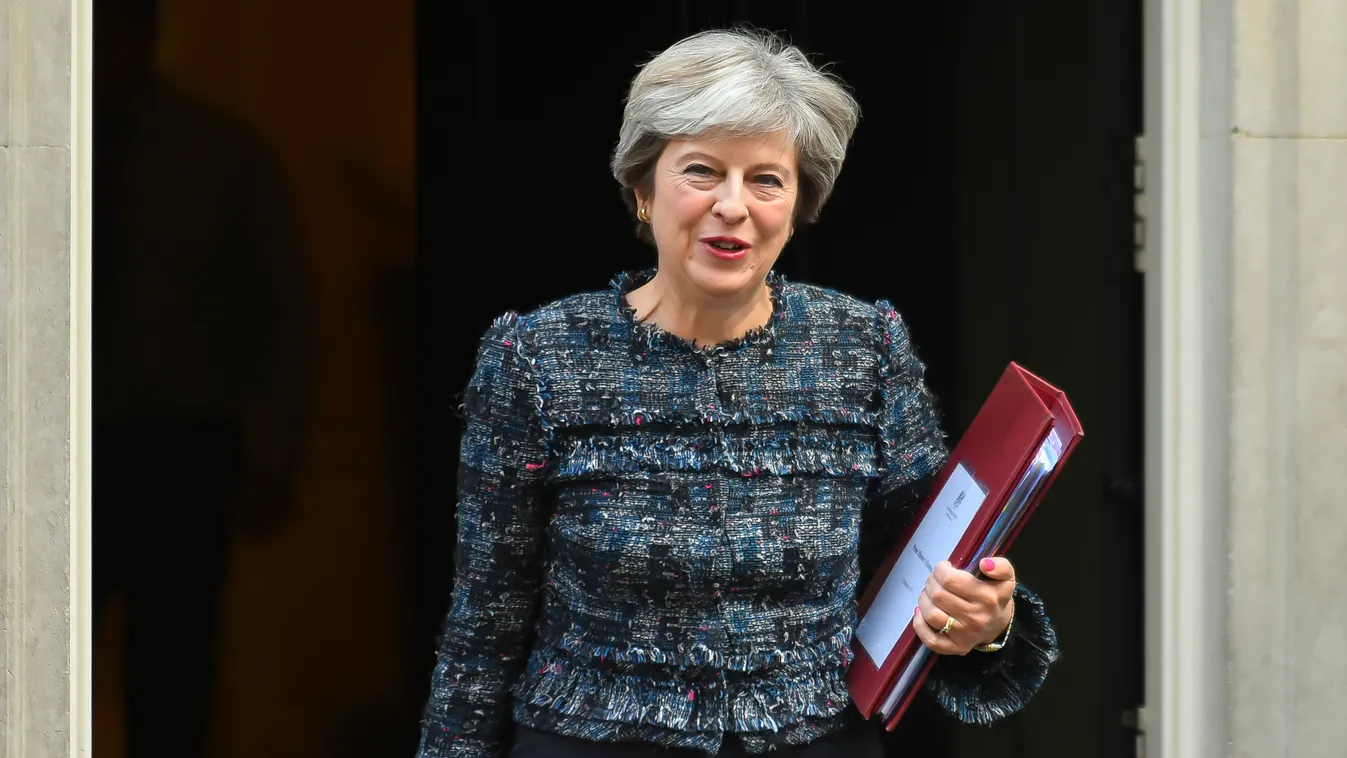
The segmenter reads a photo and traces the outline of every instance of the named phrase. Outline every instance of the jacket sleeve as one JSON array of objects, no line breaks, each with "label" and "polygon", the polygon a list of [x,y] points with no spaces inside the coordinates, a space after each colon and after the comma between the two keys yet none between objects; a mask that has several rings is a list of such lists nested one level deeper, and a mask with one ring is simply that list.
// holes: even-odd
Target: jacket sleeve
[{"label": "jacket sleeve", "polygon": [[[887,302],[877,305],[880,319],[882,472],[877,493],[863,522],[862,581],[868,582],[924,498],[949,456],[932,395],[925,383],[924,367],[913,348],[905,322]],[[988,724],[1022,709],[1042,685],[1051,664],[1058,657],[1058,641],[1040,599],[1021,584],[1016,588],[1016,607],[1011,636],[1005,647],[994,653],[972,652],[965,656],[941,656],[922,688],[947,713],[967,723]]]},{"label": "jacket sleeve", "polygon": [[518,317],[509,314],[498,319],[484,336],[464,399],[466,422],[460,453],[454,590],[432,674],[429,698],[424,710],[418,758],[495,758],[510,720],[509,691],[529,652],[543,571],[543,540],[547,516],[542,484],[548,452],[542,425],[542,400],[535,370],[520,339]]},{"label": "jacket sleeve", "polygon": [[877,350],[880,358],[879,401],[880,456],[881,466],[878,488],[868,505],[862,524],[860,564],[862,588],[868,584],[881,562],[888,555],[946,461],[949,453],[939,421],[934,399],[924,380],[925,368],[911,345],[907,325],[889,303],[882,301],[877,304]]}]

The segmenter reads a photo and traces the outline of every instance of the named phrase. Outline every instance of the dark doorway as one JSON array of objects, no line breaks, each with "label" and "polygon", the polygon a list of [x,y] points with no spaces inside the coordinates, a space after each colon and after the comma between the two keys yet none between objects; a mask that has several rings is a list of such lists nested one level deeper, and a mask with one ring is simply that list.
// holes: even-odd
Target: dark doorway
[{"label": "dark doorway", "polygon": [[528,310],[568,293],[604,287],[614,272],[653,264],[653,251],[636,241],[606,164],[618,127],[624,91],[639,62],[690,32],[739,22],[779,31],[825,61],[854,88],[865,114],[838,186],[818,225],[798,232],[779,264],[788,277],[833,287],[867,299],[891,298],[911,324],[953,437],[959,435],[1008,360],[1024,363],[1068,391],[1088,432],[1085,443],[1012,553],[1024,580],[1044,596],[1062,637],[1064,656],[1043,691],[1025,712],[985,731],[925,719],[893,736],[893,755],[913,755],[921,745],[947,756],[1125,756],[1133,750],[1122,716],[1141,695],[1141,287],[1132,264],[1132,138],[1140,129],[1140,3],[1136,0],[908,4],[893,13],[867,16],[836,2],[750,3],[673,2],[590,11],[518,8],[481,2],[422,3],[418,22],[420,95],[418,285],[421,291],[420,516],[421,638],[427,655],[449,598],[458,425],[452,409],[488,320],[506,310]]}]

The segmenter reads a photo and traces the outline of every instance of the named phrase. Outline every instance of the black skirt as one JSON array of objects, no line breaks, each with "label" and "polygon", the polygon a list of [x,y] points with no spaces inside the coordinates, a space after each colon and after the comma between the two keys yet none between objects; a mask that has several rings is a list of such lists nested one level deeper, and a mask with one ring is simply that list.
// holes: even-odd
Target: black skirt
[{"label": "black skirt", "polygon": [[[616,743],[596,742],[557,735],[517,726],[513,746],[508,758],[705,758],[711,754],[698,750],[660,747],[642,743]],[[879,733],[869,724],[821,739],[808,745],[777,749],[769,755],[779,758],[884,758]],[[714,758],[745,758],[745,754],[736,742],[728,739],[726,745]]]}]

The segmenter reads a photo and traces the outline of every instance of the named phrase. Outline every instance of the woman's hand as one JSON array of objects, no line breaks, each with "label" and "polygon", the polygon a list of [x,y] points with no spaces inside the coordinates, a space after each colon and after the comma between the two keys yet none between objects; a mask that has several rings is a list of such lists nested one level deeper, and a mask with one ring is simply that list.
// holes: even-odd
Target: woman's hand
[{"label": "woman's hand", "polygon": [[[982,578],[954,568],[947,560],[937,564],[918,600],[913,627],[922,642],[934,652],[945,655],[964,655],[976,647],[996,641],[1003,635],[1011,620],[1016,582],[1014,568],[1006,558],[987,558],[981,563]],[[954,621],[945,634],[941,633],[950,618]]]}]

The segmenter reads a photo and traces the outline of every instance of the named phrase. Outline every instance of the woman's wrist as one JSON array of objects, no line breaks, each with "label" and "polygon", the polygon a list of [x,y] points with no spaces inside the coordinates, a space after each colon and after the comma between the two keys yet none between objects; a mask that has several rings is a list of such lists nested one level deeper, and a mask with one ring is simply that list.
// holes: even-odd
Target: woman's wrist
[{"label": "woman's wrist", "polygon": [[1002,649],[1008,643],[1013,626],[1015,610],[1015,605],[1013,596],[1010,603],[1010,613],[1004,629],[991,641],[974,647],[973,649],[980,652],[996,652]]}]

